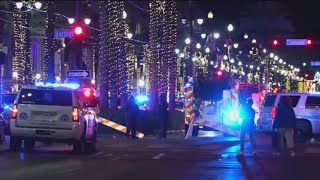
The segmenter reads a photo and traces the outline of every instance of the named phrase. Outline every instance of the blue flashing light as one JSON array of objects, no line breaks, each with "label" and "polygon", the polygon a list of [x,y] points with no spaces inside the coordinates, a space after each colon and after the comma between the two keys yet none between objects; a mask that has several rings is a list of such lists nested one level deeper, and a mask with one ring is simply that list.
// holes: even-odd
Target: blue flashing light
[{"label": "blue flashing light", "polygon": [[149,99],[148,96],[144,95],[137,95],[139,96],[135,96],[137,97],[135,98],[137,103],[140,104],[148,102]]},{"label": "blue flashing light", "polygon": [[12,107],[10,105],[6,104],[4,104],[3,108],[5,109],[12,110]]},{"label": "blue flashing light", "polygon": [[34,84],[38,87],[64,87],[73,89],[77,89],[81,86],[79,84],[73,83],[68,84],[52,83],[48,83],[44,84],[43,82],[37,82]]}]

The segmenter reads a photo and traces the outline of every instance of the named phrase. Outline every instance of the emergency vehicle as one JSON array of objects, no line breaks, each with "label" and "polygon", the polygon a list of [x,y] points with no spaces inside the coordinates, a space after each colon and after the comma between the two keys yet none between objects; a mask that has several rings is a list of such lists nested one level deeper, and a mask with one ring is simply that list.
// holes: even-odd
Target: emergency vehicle
[{"label": "emergency vehicle", "polygon": [[72,144],[75,152],[90,152],[95,151],[96,144],[97,126],[95,111],[97,107],[97,102],[94,96],[94,89],[86,88],[82,88],[77,84],[52,84],[36,83],[36,85],[28,86],[23,86],[20,90],[13,104],[10,122],[10,131],[11,135],[10,142],[10,148],[13,150],[20,150],[23,141],[25,150],[32,150],[36,141],[46,142],[44,143],[58,142]]},{"label": "emergency vehicle", "polygon": [[[241,102],[245,102],[247,99],[252,98],[254,102],[253,108],[256,110],[255,123],[256,124],[259,117],[259,108],[264,98],[267,89],[267,85],[255,84],[239,83],[235,83],[233,88],[223,90],[222,95],[222,100],[218,101],[204,101],[198,102],[194,101],[196,123],[194,128],[193,135],[196,136],[199,129],[215,129],[211,127],[218,124],[237,130],[239,130],[242,121],[241,114]],[[185,123],[187,128],[188,128],[190,121],[186,118]],[[190,116],[186,110],[186,117],[187,117]]]}]

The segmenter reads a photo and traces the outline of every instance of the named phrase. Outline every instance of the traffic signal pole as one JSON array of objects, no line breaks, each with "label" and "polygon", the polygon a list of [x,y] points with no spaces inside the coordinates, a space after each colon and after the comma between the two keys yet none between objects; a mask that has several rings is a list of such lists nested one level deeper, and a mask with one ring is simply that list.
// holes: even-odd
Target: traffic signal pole
[{"label": "traffic signal pole", "polygon": [[[83,67],[81,67],[82,63],[82,49],[83,41],[82,43],[83,38],[82,37],[80,38],[75,37],[74,39],[75,43],[74,41],[75,59],[75,70],[79,70]],[[82,19],[81,8],[81,2],[80,0],[76,0],[76,23],[81,23]]]}]

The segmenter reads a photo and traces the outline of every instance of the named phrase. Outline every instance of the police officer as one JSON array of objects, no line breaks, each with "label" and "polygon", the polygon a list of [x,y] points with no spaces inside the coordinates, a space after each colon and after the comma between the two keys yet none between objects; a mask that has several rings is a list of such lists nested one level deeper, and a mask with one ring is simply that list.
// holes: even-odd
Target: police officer
[{"label": "police officer", "polygon": [[139,106],[136,104],[134,96],[130,96],[130,97],[127,103],[126,108],[126,126],[127,124],[126,136],[129,137],[131,131],[131,136],[132,138],[136,138],[136,137],[137,119],[139,111]]},{"label": "police officer", "polygon": [[253,155],[255,155],[255,148],[254,129],[255,124],[254,126],[255,111],[252,107],[253,103],[253,100],[252,99],[248,99],[246,104],[243,104],[243,106],[241,110],[242,119],[240,135],[240,150],[238,154],[239,155],[243,155],[245,138],[246,133],[250,134],[249,135],[250,142],[253,149]]}]

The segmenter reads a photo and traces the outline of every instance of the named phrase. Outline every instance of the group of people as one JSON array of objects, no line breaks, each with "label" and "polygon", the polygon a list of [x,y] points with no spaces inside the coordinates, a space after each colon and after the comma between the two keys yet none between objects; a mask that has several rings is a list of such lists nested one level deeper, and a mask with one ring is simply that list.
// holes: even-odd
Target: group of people
[{"label": "group of people", "polygon": [[[277,150],[275,153],[276,155],[280,155],[280,153],[283,149],[285,141],[289,151],[290,157],[295,156],[294,147],[294,131],[296,124],[296,117],[293,109],[291,105],[291,99],[286,96],[281,98],[280,99],[280,103],[276,110],[276,114],[273,125],[274,132],[273,136],[276,136],[277,140]],[[252,107],[253,103],[253,99],[249,99],[246,103],[241,106],[243,106],[242,111],[243,116],[243,120],[241,124],[240,139],[240,150],[238,155],[243,155],[244,148],[245,136],[248,132],[250,142],[253,149],[253,156],[257,152],[255,151],[256,147],[254,135],[255,128],[254,119],[255,115],[255,111]]]},{"label": "group of people", "polygon": [[[135,96],[130,96],[126,106],[126,126],[127,124],[126,136],[128,137],[131,135],[132,138],[136,138],[136,130],[138,125],[139,111],[139,107],[135,100]],[[160,121],[161,130],[160,133],[160,138],[166,138],[167,125],[168,117],[168,103],[166,99],[166,95],[165,94],[161,94],[159,98],[159,104],[157,109],[158,111],[157,116]]]}]

